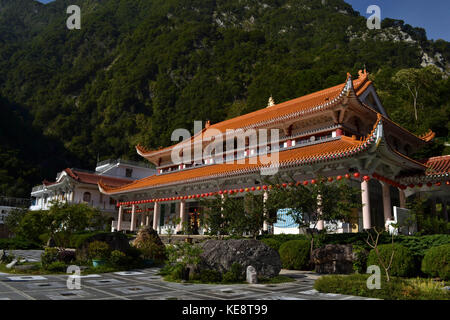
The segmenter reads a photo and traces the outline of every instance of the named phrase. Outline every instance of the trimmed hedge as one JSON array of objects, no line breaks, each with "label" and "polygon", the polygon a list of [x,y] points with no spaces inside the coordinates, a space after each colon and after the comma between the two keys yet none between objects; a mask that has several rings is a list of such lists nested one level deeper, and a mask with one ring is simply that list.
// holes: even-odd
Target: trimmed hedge
[{"label": "trimmed hedge", "polygon": [[[392,244],[378,245],[378,250],[380,254],[382,260],[386,266],[389,264],[391,258],[392,252],[393,247],[394,249],[394,255],[391,267],[389,271],[390,275],[402,277],[415,276],[417,272],[415,261],[410,250],[406,247],[397,243],[392,246]],[[372,249],[369,254],[367,262],[367,266],[374,265],[378,265],[383,273],[384,271],[379,261],[376,253],[374,249]]]},{"label": "trimmed hedge", "polygon": [[425,254],[424,258],[422,262],[422,271],[426,274],[433,277],[438,277],[444,280],[450,280],[450,244],[434,247],[428,250]]},{"label": "trimmed hedge", "polygon": [[308,269],[310,260],[310,242],[307,240],[293,240],[283,243],[280,247],[279,252],[283,268],[297,270],[303,270]]},{"label": "trimmed hedge", "polygon": [[0,249],[9,250],[23,250],[38,249],[42,249],[41,245],[35,242],[16,237],[14,238],[6,238],[0,239]]}]

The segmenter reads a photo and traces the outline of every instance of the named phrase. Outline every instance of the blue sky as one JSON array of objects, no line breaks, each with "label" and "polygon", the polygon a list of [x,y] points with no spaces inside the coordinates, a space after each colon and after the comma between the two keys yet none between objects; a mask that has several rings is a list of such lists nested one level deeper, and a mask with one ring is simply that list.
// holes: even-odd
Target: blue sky
[{"label": "blue sky", "polygon": [[[344,0],[353,6],[355,10],[359,11],[362,16],[367,16],[366,11],[369,5],[378,5],[381,9],[382,20],[387,17],[391,18],[400,19],[413,26],[425,28],[429,39],[443,39],[450,42],[450,21],[449,17],[450,11],[450,0],[364,0]],[[44,3],[51,2],[55,0],[37,0]]]},{"label": "blue sky", "polygon": [[344,0],[348,3],[352,5],[355,10],[359,11],[362,16],[371,16],[365,13],[369,5],[378,5],[381,9],[381,19],[388,17],[403,20],[414,27],[423,27],[427,32],[427,38],[436,40],[440,38],[450,42],[450,21],[449,17],[450,11],[450,0],[364,0]]}]

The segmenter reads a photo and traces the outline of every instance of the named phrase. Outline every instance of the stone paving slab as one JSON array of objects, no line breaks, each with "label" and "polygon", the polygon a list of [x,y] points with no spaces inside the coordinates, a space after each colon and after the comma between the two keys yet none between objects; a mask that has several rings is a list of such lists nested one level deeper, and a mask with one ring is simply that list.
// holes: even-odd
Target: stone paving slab
[{"label": "stone paving slab", "polygon": [[159,268],[151,268],[122,272],[81,276],[81,290],[67,290],[67,283],[68,275],[55,275],[35,276],[0,274],[0,299],[6,299],[69,300],[165,300],[261,300],[367,300],[367,298],[319,293],[312,288],[317,275],[310,272],[296,272],[283,270],[282,274],[293,277],[296,281],[279,284],[257,284],[251,285],[245,284],[229,285],[195,284],[166,282],[158,274]]}]

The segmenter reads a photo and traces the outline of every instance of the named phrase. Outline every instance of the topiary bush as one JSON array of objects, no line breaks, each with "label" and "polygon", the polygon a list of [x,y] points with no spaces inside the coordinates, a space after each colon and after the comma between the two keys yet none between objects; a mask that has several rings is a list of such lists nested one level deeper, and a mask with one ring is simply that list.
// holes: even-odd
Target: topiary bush
[{"label": "topiary bush", "polygon": [[46,271],[47,270],[51,272],[66,272],[67,267],[65,263],[61,261],[55,261],[51,263],[46,267]]},{"label": "topiary bush", "polygon": [[49,268],[47,267],[54,262],[57,262],[59,257],[59,250],[56,248],[45,248],[45,250],[41,255],[41,263],[43,268],[45,269]]},{"label": "topiary bush", "polygon": [[426,251],[424,258],[422,261],[422,265],[421,270],[426,274],[433,277],[438,277],[444,280],[450,280],[450,244],[434,247]]},{"label": "topiary bush", "polygon": [[[378,250],[381,258],[384,264],[388,266],[392,253],[392,247],[394,251],[394,255],[389,273],[391,276],[408,277],[417,275],[417,270],[415,265],[415,261],[411,251],[407,248],[399,244],[384,244],[378,246]],[[377,265],[380,267],[382,272],[384,272],[384,270],[380,263],[377,255],[374,249],[372,249],[369,254],[367,262],[367,266],[373,265]]]},{"label": "topiary bush", "polygon": [[222,280],[222,275],[219,271],[210,269],[200,270],[199,280],[202,282],[207,283],[214,283],[221,282]]},{"label": "topiary bush", "polygon": [[280,247],[279,252],[283,268],[297,270],[302,270],[309,269],[310,261],[310,242],[306,240],[293,240],[283,243]]},{"label": "topiary bush", "polygon": [[110,258],[110,262],[113,266],[120,267],[126,266],[130,264],[131,262],[131,258],[124,253],[118,250],[115,250],[111,252]]},{"label": "topiary bush", "polygon": [[110,252],[111,254],[110,248],[106,242],[98,241],[94,241],[89,244],[89,258],[92,259],[107,260],[110,256]]}]

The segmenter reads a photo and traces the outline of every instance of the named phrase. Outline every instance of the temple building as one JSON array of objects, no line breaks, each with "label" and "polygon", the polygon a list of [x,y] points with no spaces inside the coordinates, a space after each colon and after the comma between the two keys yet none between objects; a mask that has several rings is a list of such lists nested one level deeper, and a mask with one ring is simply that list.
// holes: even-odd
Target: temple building
[{"label": "temple building", "polygon": [[[417,192],[426,192],[439,195],[439,200],[446,208],[450,193],[449,156],[427,159],[414,159],[410,156],[435,138],[431,131],[419,137],[390,120],[366,71],[360,71],[358,78],[354,80],[349,73],[343,84],[278,104],[271,98],[266,108],[215,124],[207,122],[205,127],[173,146],[156,150],[148,150],[138,145],[136,152],[156,166],[157,174],[120,186],[112,186],[100,179],[98,186],[101,193],[117,200],[118,212],[114,229],[135,231],[139,225],[150,224],[162,234],[168,229],[172,218],[179,217],[181,222],[176,225],[176,230],[181,231],[184,222],[196,224],[202,211],[198,199],[227,193],[231,197],[242,197],[247,191],[267,195],[268,186],[265,182],[268,175],[276,173],[287,183],[311,183],[319,175],[330,179],[345,180],[350,184],[361,188],[362,208],[354,214],[352,226],[341,225],[336,232],[355,232],[375,226],[384,227],[387,221],[393,220],[394,211],[405,207],[407,196]],[[255,140],[253,135],[264,131],[267,136]],[[236,143],[236,131],[245,138]],[[316,228],[323,229],[327,222],[321,221]],[[274,229],[266,223],[262,226],[265,231]]]},{"label": "temple building", "polygon": [[155,171],[149,163],[139,163],[120,159],[116,160],[107,160],[97,163],[95,171],[72,168],[67,168],[58,173],[55,181],[48,181],[44,180],[41,185],[36,186],[32,189],[30,210],[48,210],[53,200],[70,203],[85,203],[91,206],[99,209],[104,213],[115,216],[116,212],[116,200],[111,197],[106,196],[99,192],[97,185],[101,178],[106,185],[113,187],[119,187],[130,183],[136,180],[155,174]]}]

